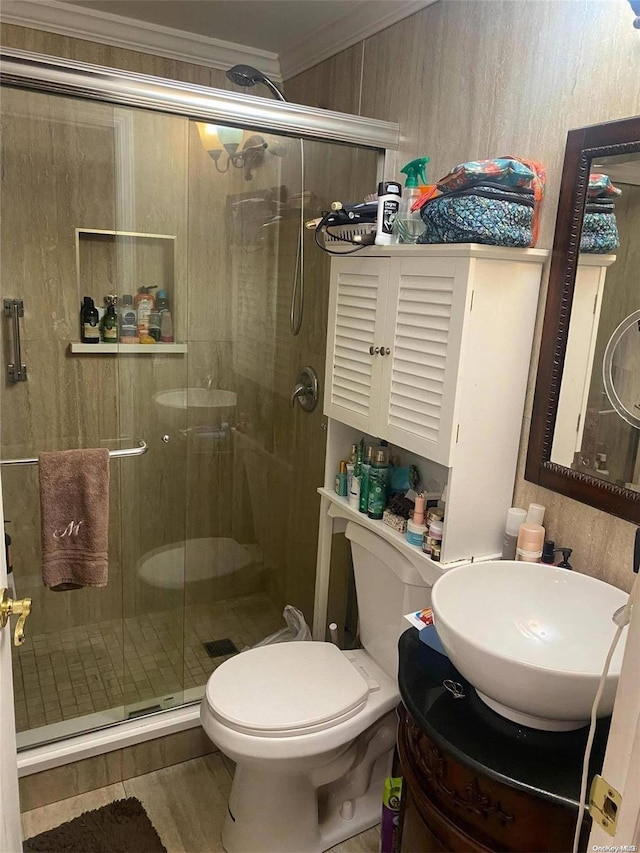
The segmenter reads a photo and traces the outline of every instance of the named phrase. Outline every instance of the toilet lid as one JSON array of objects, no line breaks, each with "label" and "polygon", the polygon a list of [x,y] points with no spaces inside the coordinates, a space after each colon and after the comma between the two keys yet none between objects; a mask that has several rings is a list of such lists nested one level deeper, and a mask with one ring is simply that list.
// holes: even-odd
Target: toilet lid
[{"label": "toilet lid", "polygon": [[369,686],[365,678],[334,644],[321,642],[287,642],[251,649],[226,661],[214,671],[207,684],[206,697],[212,712],[229,727],[255,735],[284,736],[328,728],[358,713],[367,701]]}]

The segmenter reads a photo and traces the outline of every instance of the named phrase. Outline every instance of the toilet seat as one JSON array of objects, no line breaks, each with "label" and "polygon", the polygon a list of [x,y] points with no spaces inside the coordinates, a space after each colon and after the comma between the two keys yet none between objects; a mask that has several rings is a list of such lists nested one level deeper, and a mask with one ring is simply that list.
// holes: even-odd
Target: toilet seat
[{"label": "toilet seat", "polygon": [[214,716],[225,725],[237,731],[259,737],[289,737],[329,729],[358,714],[367,703],[370,691],[380,685],[370,684],[360,668],[333,644],[320,642],[287,642],[251,649],[226,661],[214,671],[206,686],[205,698]]}]

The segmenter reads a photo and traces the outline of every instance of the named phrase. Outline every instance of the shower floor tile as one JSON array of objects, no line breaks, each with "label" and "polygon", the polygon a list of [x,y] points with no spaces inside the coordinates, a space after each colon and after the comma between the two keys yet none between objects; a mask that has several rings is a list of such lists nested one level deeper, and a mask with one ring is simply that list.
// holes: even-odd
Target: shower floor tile
[{"label": "shower floor tile", "polygon": [[[202,643],[229,638],[240,651],[284,626],[282,614],[263,592],[211,604],[190,605],[181,610],[148,614],[29,637],[21,647],[13,649],[13,670],[16,728],[20,732],[118,707],[133,705],[137,711],[146,703],[150,706],[164,699],[163,707],[181,704],[181,690],[203,686],[214,669],[231,655],[210,658]],[[126,719],[129,709],[125,707],[121,718]]]}]

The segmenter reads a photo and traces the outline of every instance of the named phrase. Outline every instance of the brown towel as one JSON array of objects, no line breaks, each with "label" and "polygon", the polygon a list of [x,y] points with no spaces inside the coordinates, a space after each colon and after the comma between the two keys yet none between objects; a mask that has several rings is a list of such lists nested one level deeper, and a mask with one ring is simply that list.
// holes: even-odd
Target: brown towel
[{"label": "brown towel", "polygon": [[103,587],[107,585],[108,563],[109,453],[106,448],[43,453],[39,455],[39,462],[42,544],[42,575],[44,585],[58,591],[86,587]]}]

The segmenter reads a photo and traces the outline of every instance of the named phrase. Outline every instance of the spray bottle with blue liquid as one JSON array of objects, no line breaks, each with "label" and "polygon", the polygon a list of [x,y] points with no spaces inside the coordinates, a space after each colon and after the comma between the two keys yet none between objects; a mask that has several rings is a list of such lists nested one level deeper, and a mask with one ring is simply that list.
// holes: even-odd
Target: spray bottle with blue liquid
[{"label": "spray bottle with blue liquid", "polygon": [[411,211],[412,205],[423,193],[422,187],[427,184],[426,173],[426,166],[430,159],[429,157],[422,157],[413,160],[404,166],[401,170],[407,177],[395,223],[395,230],[400,243],[415,243],[425,228],[419,210]]}]

